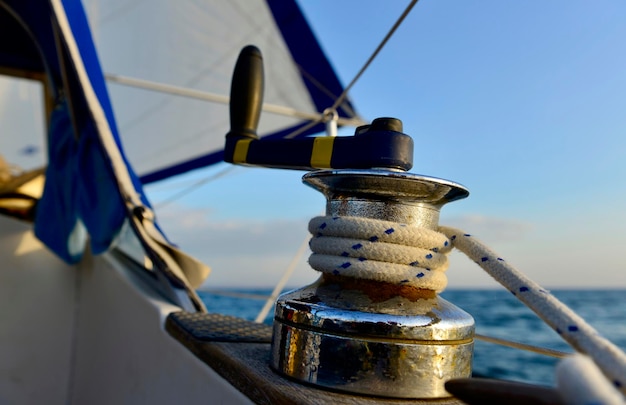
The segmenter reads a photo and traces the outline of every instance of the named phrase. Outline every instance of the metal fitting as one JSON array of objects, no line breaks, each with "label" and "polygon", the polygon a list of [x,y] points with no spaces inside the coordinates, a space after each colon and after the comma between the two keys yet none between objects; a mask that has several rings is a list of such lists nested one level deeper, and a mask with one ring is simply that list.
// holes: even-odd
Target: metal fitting
[{"label": "metal fitting", "polygon": [[[380,282],[325,275],[314,284],[282,295],[276,305],[270,367],[282,374],[304,382],[347,392],[395,398],[438,398],[450,396],[443,386],[448,379],[470,377],[473,349],[474,321],[470,315],[440,297],[433,291]],[[464,198],[470,193],[464,187],[449,181],[397,171],[373,170],[329,170],[307,173],[302,180],[323,193],[327,197],[326,214],[332,216],[352,216],[374,218],[437,230],[440,210],[445,203]]]}]

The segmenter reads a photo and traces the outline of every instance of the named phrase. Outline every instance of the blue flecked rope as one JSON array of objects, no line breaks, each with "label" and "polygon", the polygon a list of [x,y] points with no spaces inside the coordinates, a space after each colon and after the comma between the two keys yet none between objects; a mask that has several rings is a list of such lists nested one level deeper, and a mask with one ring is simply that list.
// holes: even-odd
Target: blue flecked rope
[{"label": "blue flecked rope", "polygon": [[578,351],[591,357],[600,369],[618,390],[626,394],[626,355],[615,345],[603,337],[580,317],[546,290],[517,270],[476,238],[460,230],[441,226],[438,232],[403,224],[358,217],[337,217],[323,216],[314,218],[309,222],[309,230],[313,236],[310,244],[313,253],[308,261],[314,269],[325,273],[404,284],[440,291],[444,289],[447,281],[444,272],[447,267],[447,253],[454,247],[460,250],[524,303]]},{"label": "blue flecked rope", "polygon": [[402,224],[365,218],[349,217],[316,217],[309,222],[309,230],[313,235],[310,246],[313,253],[309,259],[310,266],[319,271],[335,275],[407,285],[430,289],[438,292],[443,290],[448,282],[444,273],[448,266],[447,253],[453,248],[445,235],[428,229],[412,227]]},{"label": "blue flecked rope", "polygon": [[577,314],[546,290],[509,264],[477,239],[460,230],[447,227],[439,227],[440,231],[450,238],[454,246],[474,261],[497,281],[510,291],[521,301],[532,310],[576,350],[591,357],[598,366],[618,390],[626,394],[626,354],[600,334]]}]

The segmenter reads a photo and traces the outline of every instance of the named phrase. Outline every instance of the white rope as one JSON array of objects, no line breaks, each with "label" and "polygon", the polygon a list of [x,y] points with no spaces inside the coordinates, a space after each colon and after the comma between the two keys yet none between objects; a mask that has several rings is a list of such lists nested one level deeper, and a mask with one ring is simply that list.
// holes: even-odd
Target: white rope
[{"label": "white rope", "polygon": [[441,291],[446,287],[447,279],[444,273],[448,266],[446,253],[452,248],[446,235],[423,228],[418,228],[396,223],[365,218],[349,217],[314,217],[309,224],[309,230],[314,236],[309,244],[313,253],[309,259],[309,264],[316,270],[330,274],[400,284]]},{"label": "white rope", "polygon": [[589,355],[603,372],[619,390],[626,393],[626,355],[615,345],[603,337],[592,327],[572,310],[547,291],[513,267],[475,238],[459,229],[440,227],[441,231],[451,239],[453,245],[473,260],[497,281],[509,290],[521,301],[532,310],[547,324],[551,327],[566,341],[579,352]]},{"label": "white rope", "polygon": [[565,358],[572,354],[558,350],[537,346],[522,343],[515,341],[475,333],[474,338],[481,341],[485,342],[499,345],[516,349],[530,352],[560,359]]},{"label": "white rope", "polygon": [[556,369],[556,373],[557,387],[565,402],[570,405],[622,405],[626,404],[624,398],[604,377],[593,361],[587,356],[577,353],[559,362]]},{"label": "white rope", "polygon": [[359,217],[335,217],[325,216],[313,218],[309,224],[309,230],[313,235],[310,245],[313,252],[308,262],[314,269],[325,273],[413,286],[441,292],[447,283],[444,272],[448,265],[446,254],[454,247],[460,250],[531,309],[577,351],[589,355],[616,388],[626,394],[626,355],[619,348],[603,337],[580,317],[546,290],[517,270],[476,238],[460,230],[441,226],[438,232],[410,225]]}]

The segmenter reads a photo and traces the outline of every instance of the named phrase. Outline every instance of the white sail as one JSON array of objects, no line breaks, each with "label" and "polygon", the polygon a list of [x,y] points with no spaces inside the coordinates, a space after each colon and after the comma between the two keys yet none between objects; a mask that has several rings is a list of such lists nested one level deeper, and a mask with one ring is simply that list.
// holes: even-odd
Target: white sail
[{"label": "white sail", "polygon": [[[121,76],[225,96],[229,95],[232,72],[240,49],[249,44],[255,45],[263,52],[265,67],[265,102],[309,113],[317,113],[332,105],[340,90],[327,87],[325,60],[312,60],[316,65],[306,66],[293,55],[283,35],[290,29],[309,29],[295,20],[296,27],[280,29],[268,1],[261,0],[215,1],[165,1],[138,2],[87,0],[85,4],[103,69],[110,76]],[[204,160],[200,165],[220,161],[225,135],[229,129],[228,105],[197,100],[123,85],[109,80],[108,84],[124,148],[131,163],[140,177],[165,169],[180,168],[169,171],[164,177],[186,171],[185,161]],[[300,123],[302,119],[263,112],[261,116],[259,134],[268,135]],[[303,77],[313,77],[319,91],[328,94],[327,99],[315,100]],[[294,8],[289,13],[299,13],[295,3],[283,2],[279,5]],[[310,39],[298,32],[299,39],[312,48],[318,45],[306,43]],[[289,16],[279,21],[290,23],[293,18]],[[331,85],[337,81],[331,76]],[[309,56],[316,56],[313,49]]]}]

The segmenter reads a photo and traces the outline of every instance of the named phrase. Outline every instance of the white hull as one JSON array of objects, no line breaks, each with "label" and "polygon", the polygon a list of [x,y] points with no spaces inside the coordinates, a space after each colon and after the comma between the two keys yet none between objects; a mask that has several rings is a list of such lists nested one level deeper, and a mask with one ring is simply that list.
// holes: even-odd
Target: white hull
[{"label": "white hull", "polygon": [[3,263],[0,272],[0,395],[0,404],[85,404],[238,403],[250,403],[249,399],[239,392],[164,331],[164,320],[170,312],[181,310],[142,286],[143,282],[111,254],[87,258],[78,266],[68,266],[46,250],[34,237],[29,224],[0,216],[0,253]]}]

